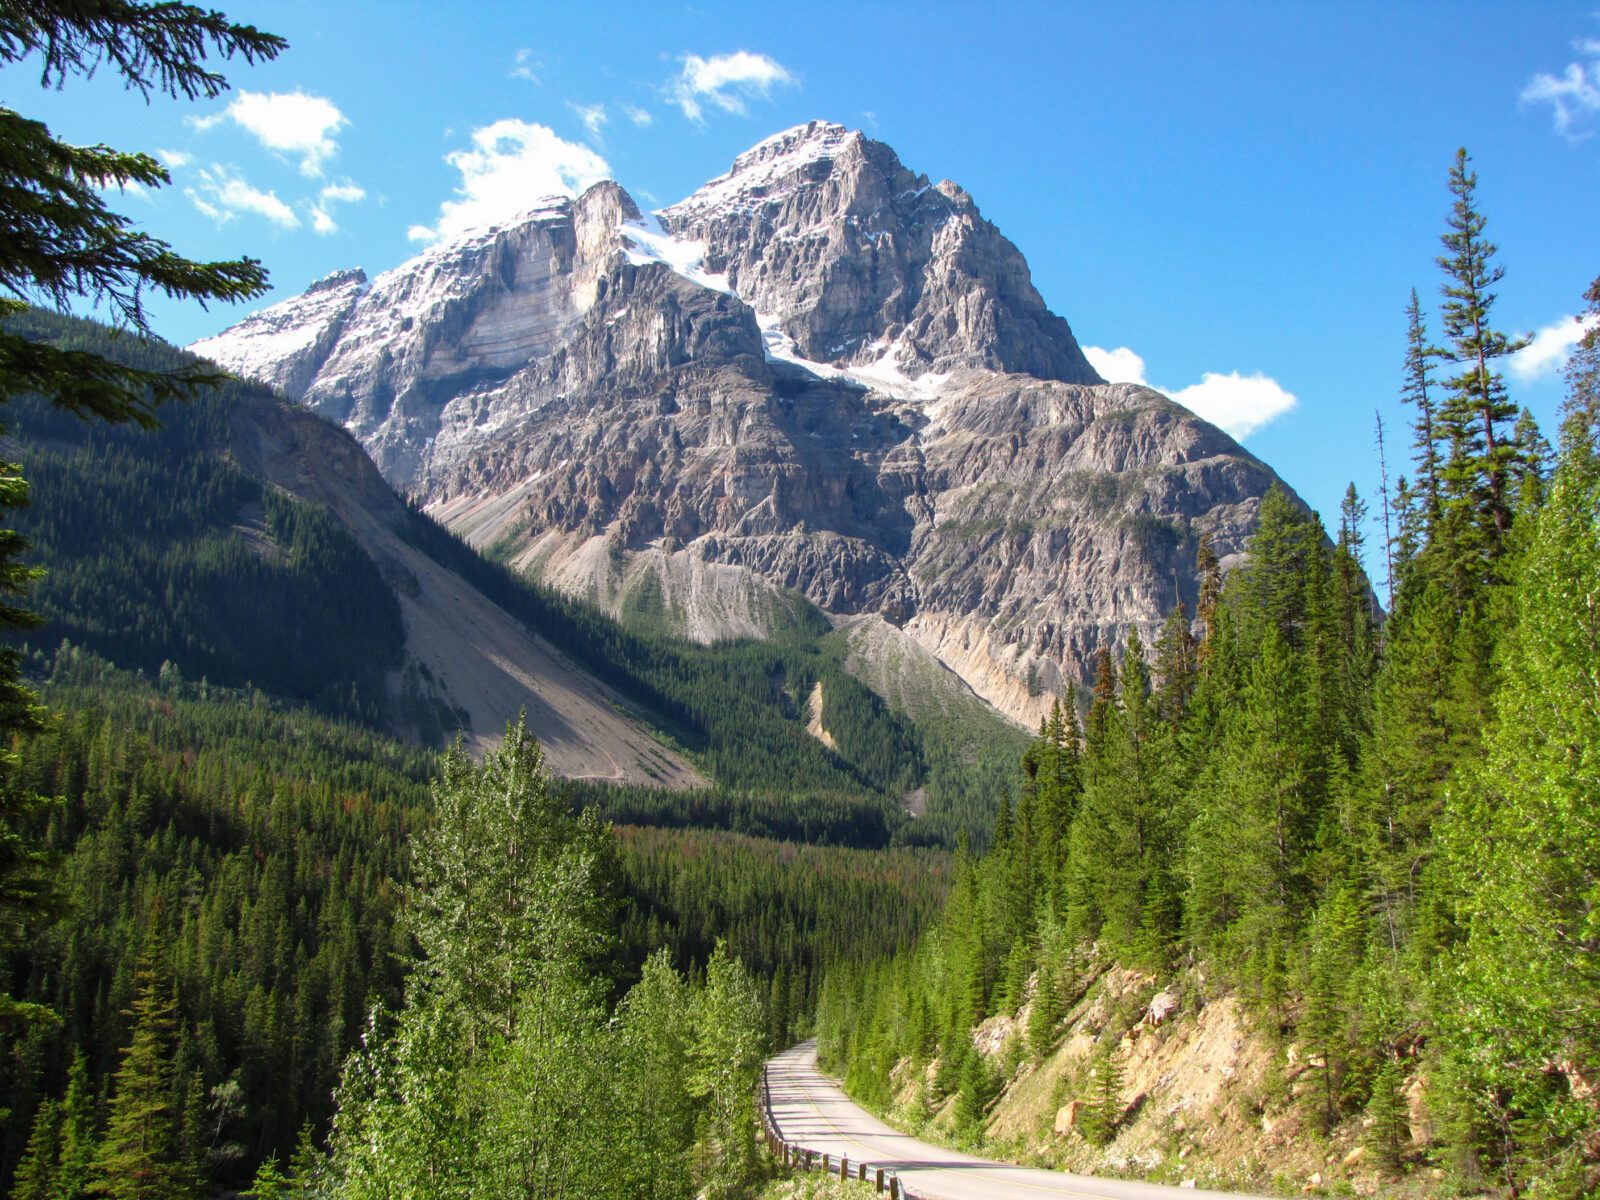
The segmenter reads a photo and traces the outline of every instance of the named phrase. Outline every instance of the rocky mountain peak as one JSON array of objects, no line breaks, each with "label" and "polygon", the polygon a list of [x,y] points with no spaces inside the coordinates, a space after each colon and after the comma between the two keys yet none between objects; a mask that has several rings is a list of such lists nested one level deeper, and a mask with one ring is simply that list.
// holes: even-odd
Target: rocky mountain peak
[{"label": "rocky mountain peak", "polygon": [[1031,725],[1135,624],[1150,634],[1175,602],[1195,603],[1194,546],[1208,533],[1223,557],[1241,551],[1273,473],[1217,430],[1148,389],[1100,382],[1063,319],[1044,306],[1021,255],[958,185],[912,172],[888,145],[837,124],[812,122],[769,138],[737,157],[729,172],[659,214],[644,213],[616,182],[537,202],[518,216],[434,247],[373,279],[342,272],[192,348],[228,367],[274,384],[355,434],[391,483],[418,496],[456,530],[552,585],[624,613],[638,607],[698,638],[760,635],[797,590],[838,620],[874,623],[874,639],[910,639],[1001,709]]},{"label": "rocky mountain peak", "polygon": [[362,287],[369,281],[363,268],[357,267],[335,271],[314,282],[306,289],[305,296],[310,296],[325,292],[342,290],[351,286]]},{"label": "rocky mountain peak", "polygon": [[883,366],[911,379],[965,369],[1009,372],[1073,383],[1100,383],[1064,320],[1047,309],[1017,248],[982,216],[966,191],[947,181],[936,186],[904,166],[892,147],[841,125],[816,120],[771,137],[737,157],[731,170],[658,215],[672,235],[704,244],[706,270],[725,275],[732,289],[792,341],[800,358],[836,366]]}]

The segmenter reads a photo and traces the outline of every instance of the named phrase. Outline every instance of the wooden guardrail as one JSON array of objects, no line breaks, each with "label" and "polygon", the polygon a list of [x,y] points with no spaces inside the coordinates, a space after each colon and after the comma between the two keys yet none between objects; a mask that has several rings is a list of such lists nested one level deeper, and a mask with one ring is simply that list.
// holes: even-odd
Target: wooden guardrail
[{"label": "wooden guardrail", "polygon": [[873,1183],[879,1193],[887,1193],[889,1200],[918,1200],[901,1182],[893,1169],[867,1161],[855,1162],[844,1156],[834,1156],[805,1147],[785,1137],[773,1121],[769,1074],[764,1064],[760,1107],[763,1136],[768,1152],[788,1169],[804,1171],[818,1171],[847,1180],[854,1178],[862,1182]]}]

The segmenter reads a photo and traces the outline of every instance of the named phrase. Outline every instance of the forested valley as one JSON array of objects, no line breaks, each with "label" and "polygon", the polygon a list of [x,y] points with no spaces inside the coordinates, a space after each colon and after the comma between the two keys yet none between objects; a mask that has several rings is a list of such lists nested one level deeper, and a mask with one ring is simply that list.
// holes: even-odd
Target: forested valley
[{"label": "forested valley", "polygon": [[[1369,509],[1352,486],[1331,532],[1259,462],[1229,437],[1148,389],[1105,381],[1029,283],[1026,263],[950,181],[896,192],[874,214],[949,244],[906,277],[941,305],[921,315],[993,370],[968,393],[903,390],[878,409],[828,371],[796,386],[852,414],[825,460],[797,451],[743,500],[773,513],[788,470],[884,451],[871,470],[816,491],[936,514],[920,434],[963,405],[978,419],[951,437],[1015,459],[1033,428],[990,436],[995,396],[1037,417],[1043,440],[1149,439],[1138,504],[1194,482],[1179,467],[1230,475],[1227,501],[1098,515],[1128,554],[1198,544],[1199,606],[1100,651],[1092,687],[1070,685],[1032,740],[972,692],[904,712],[873,687],[844,630],[798,592],[778,590],[769,637],[699,642],[673,635],[646,593],[613,617],[496,561],[396,493],[347,429],[155,338],[145,300],[257,301],[268,288],[260,260],[189,260],[110,206],[172,184],[171,158],[75,144],[0,106],[0,1191],[19,1200],[538,1197],[780,1198],[756,1134],[762,1060],[808,1036],[857,1098],[928,1136],[1071,1167],[1184,1174],[1208,1114],[1128,1096],[1122,1072],[1165,1022],[1233,1004],[1271,1069],[1235,1113],[1251,1138],[1288,1112],[1319,1154],[1336,1143],[1376,1189],[1576,1200],[1600,1189],[1600,328],[1576,342],[1556,447],[1510,399],[1500,367],[1523,343],[1494,327],[1497,267],[1465,150],[1453,164],[1436,333],[1412,292],[1402,396],[1413,412],[1411,469]],[[590,778],[556,779],[526,715],[507,711],[503,737],[478,740],[408,642],[420,583],[398,554],[558,663],[644,751]],[[229,86],[216,65],[271,63],[286,41],[187,4],[0,4],[0,61],[57,90],[101,73],[146,101],[216,100]],[[785,346],[742,299],[663,251],[619,203],[605,277],[659,303],[676,345],[727,351],[741,389]],[[687,121],[796,82],[775,61],[740,52],[675,99]],[[1059,630],[1013,608],[988,625],[1031,702]],[[788,136],[814,183],[827,153],[889,162],[889,149],[815,121],[752,150],[761,178]],[[299,166],[321,189],[300,215],[264,192],[252,204],[321,233],[362,188],[319,177],[325,137]],[[1042,546],[1065,528],[1021,510],[944,529]],[[1205,1176],[1215,1186],[1355,1192],[1354,1178],[1295,1180],[1264,1169]],[[1155,1164],[1078,1154],[1164,1120]],[[1048,1110],[998,1128],[1007,1099],[1051,1072]],[[536,393],[592,342],[556,345],[518,385]],[[1255,531],[1228,570],[1202,528]],[[1112,469],[1082,472],[1085,490],[1122,500],[1123,454]],[[627,305],[572,326],[608,347]],[[869,278],[889,277],[891,233],[871,230]],[[975,468],[971,496],[1036,494]],[[346,472],[343,509],[305,482]],[[831,239],[780,230],[783,257]],[[768,71],[727,92],[731,59]],[[685,787],[644,786],[668,760]],[[470,321],[446,296],[440,325]],[[661,416],[677,395],[640,391]],[[101,307],[117,328],[67,314]]]}]

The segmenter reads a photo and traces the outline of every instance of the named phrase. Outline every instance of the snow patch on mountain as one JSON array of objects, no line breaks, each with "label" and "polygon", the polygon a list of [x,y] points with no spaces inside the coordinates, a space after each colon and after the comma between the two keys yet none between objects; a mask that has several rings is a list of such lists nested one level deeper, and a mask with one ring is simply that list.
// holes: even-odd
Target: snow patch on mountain
[{"label": "snow patch on mountain", "polygon": [[337,329],[371,285],[360,268],[333,273],[313,284],[306,292],[262,310],[217,335],[191,344],[187,349],[236,374],[274,386],[284,387],[295,368],[330,342]]},{"label": "snow patch on mountain", "polygon": [[627,261],[635,267],[659,263],[667,266],[676,273],[700,286],[729,295],[736,295],[725,274],[715,274],[704,271],[705,243],[677,239],[668,234],[654,214],[646,214],[637,221],[624,221],[618,229]]}]

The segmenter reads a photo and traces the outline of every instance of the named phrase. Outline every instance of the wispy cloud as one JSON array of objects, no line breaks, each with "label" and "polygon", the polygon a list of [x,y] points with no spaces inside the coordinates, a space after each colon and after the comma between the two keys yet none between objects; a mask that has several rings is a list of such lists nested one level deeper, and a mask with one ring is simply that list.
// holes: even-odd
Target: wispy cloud
[{"label": "wispy cloud", "polygon": [[1547,103],[1552,107],[1555,130],[1571,140],[1581,140],[1591,135],[1593,121],[1600,112],[1600,39],[1586,38],[1573,43],[1580,59],[1569,63],[1559,74],[1537,73],[1520,93],[1523,105]]},{"label": "wispy cloud", "polygon": [[316,199],[310,205],[309,212],[312,229],[319,234],[333,234],[339,228],[332,214],[334,205],[358,203],[366,198],[366,190],[348,180],[342,183],[325,185],[320,191]]},{"label": "wispy cloud", "polygon": [[194,160],[192,155],[186,152],[177,150],[159,148],[154,152],[158,158],[169,170],[177,170],[191,165]]},{"label": "wispy cloud", "polygon": [[447,154],[446,159],[462,176],[454,197],[443,202],[434,225],[413,225],[407,235],[413,241],[430,243],[511,218],[534,207],[539,199],[554,196],[571,196],[612,175],[609,163],[589,146],[564,140],[545,126],[508,117],[473,131],[469,148]]},{"label": "wispy cloud", "polygon": [[195,184],[184,189],[185,194],[200,212],[220,224],[225,224],[244,214],[260,216],[282,230],[297,229],[302,223],[292,208],[271,191],[263,191],[253,186],[233,168],[214,164],[199,172]]},{"label": "wispy cloud", "polygon": [[520,48],[515,52],[513,65],[508,73],[509,77],[528,81],[537,84],[541,82],[537,72],[542,68],[543,64],[534,59],[532,50],[528,48]]},{"label": "wispy cloud", "polygon": [[740,50],[731,54],[717,55],[707,58],[692,54],[683,57],[680,73],[666,88],[668,101],[677,105],[689,120],[704,122],[704,105],[709,104],[729,113],[744,115],[747,111],[747,100],[768,98],[774,86],[798,84],[794,74],[767,55]]},{"label": "wispy cloud", "polygon": [[603,136],[603,130],[610,120],[603,103],[597,103],[585,105],[569,101],[567,106],[579,119],[592,138],[599,142]]},{"label": "wispy cloud", "polygon": [[624,115],[637,127],[650,127],[654,121],[654,115],[644,108],[630,104],[625,103],[618,106]]},{"label": "wispy cloud", "polygon": [[[1179,389],[1157,388],[1178,403],[1241,441],[1254,432],[1296,407],[1298,399],[1269,376],[1259,373],[1247,376],[1235,371],[1227,373],[1203,372],[1201,382]],[[1083,351],[1093,367],[1108,382],[1147,385],[1144,359],[1127,346],[1110,349],[1086,345]]]},{"label": "wispy cloud", "polygon": [[1555,376],[1564,368],[1572,350],[1587,332],[1600,324],[1600,317],[1592,314],[1564,317],[1539,329],[1525,348],[1510,357],[1509,372],[1524,383]]},{"label": "wispy cloud", "polygon": [[207,130],[229,120],[251,133],[265,148],[288,157],[298,158],[301,173],[314,177],[321,176],[326,162],[338,153],[338,145],[334,135],[349,122],[335,104],[325,98],[297,91],[287,93],[259,93],[243,91],[221,112],[204,117],[190,118],[190,122],[197,130]]}]

